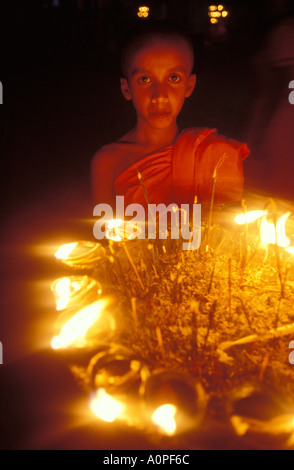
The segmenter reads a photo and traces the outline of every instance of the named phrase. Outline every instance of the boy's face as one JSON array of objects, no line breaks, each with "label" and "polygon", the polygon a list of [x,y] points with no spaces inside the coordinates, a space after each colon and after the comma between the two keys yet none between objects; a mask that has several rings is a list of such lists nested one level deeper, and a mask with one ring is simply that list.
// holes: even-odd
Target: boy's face
[{"label": "boy's face", "polygon": [[157,129],[164,129],[174,124],[186,98],[190,96],[194,89],[196,81],[196,76],[191,74],[193,63],[192,53],[186,43],[183,39],[162,39],[156,38],[149,44],[144,46],[140,49],[132,56],[127,69],[127,78],[121,78],[121,87],[124,97],[128,100],[132,100],[137,113],[137,122],[146,124]]}]

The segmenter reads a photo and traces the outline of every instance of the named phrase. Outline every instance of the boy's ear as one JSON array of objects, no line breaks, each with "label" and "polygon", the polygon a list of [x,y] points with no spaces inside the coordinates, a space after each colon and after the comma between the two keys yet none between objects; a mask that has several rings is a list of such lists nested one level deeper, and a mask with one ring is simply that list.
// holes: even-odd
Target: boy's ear
[{"label": "boy's ear", "polygon": [[188,84],[185,96],[186,97],[192,96],[191,95],[194,90],[196,83],[196,74],[191,74],[188,81]]},{"label": "boy's ear", "polygon": [[128,100],[128,101],[132,99],[131,91],[130,90],[127,79],[123,78],[120,78],[120,82],[121,88],[122,93],[126,100]]}]

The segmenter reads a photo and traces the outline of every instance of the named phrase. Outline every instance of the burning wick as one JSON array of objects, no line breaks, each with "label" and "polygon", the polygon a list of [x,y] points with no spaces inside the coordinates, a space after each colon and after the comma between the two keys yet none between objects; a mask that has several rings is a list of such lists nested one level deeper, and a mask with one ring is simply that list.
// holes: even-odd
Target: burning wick
[{"label": "burning wick", "polygon": [[90,402],[90,406],[89,404],[91,410],[96,416],[102,420],[110,423],[114,421],[124,412],[125,408],[124,404],[120,402],[107,393],[104,389],[100,389],[94,393],[91,397]]},{"label": "burning wick", "polygon": [[177,411],[177,409],[175,405],[171,404],[164,404],[156,409],[152,415],[152,421],[156,424],[168,435],[173,435],[175,432],[177,427],[175,419],[175,415]]}]

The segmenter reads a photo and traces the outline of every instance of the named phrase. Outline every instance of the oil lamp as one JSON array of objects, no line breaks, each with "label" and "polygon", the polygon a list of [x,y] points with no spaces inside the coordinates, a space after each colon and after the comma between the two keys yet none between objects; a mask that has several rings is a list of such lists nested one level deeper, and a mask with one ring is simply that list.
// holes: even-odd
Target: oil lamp
[{"label": "oil lamp", "polygon": [[149,368],[134,352],[120,345],[111,344],[108,349],[97,354],[90,360],[87,371],[90,383],[93,390],[103,388],[108,394],[137,394],[142,383],[145,382],[149,375]]},{"label": "oil lamp", "polygon": [[119,345],[111,344],[108,349],[98,353],[90,360],[87,371],[89,385],[92,391],[90,397],[90,407],[97,417],[105,421],[113,421],[117,419],[123,420],[125,424],[138,428],[144,428],[144,422],[142,410],[142,404],[139,390],[150,374],[148,366],[130,350]]},{"label": "oil lamp", "polygon": [[275,391],[273,387],[264,386],[260,384],[247,383],[232,392],[227,404],[227,411],[230,423],[237,436],[246,440],[248,444],[258,448],[272,449],[284,448],[293,440],[294,426],[294,404],[289,402],[288,398]]},{"label": "oil lamp", "polygon": [[167,370],[157,370],[152,373],[148,379],[143,385],[141,391],[146,411],[147,419],[151,428],[161,435],[169,437],[190,431],[198,427],[203,417],[206,404],[206,398],[201,386],[190,376],[180,372]]},{"label": "oil lamp", "polygon": [[99,243],[92,242],[92,241],[81,240],[74,242],[65,244],[59,247],[55,254],[55,258],[65,264],[71,267],[85,268],[89,268],[93,267],[95,263],[105,257],[105,251],[102,245]]},{"label": "oil lamp", "polygon": [[86,276],[73,276],[58,278],[51,285],[51,290],[53,293],[56,303],[56,310],[61,311],[67,309],[72,309],[95,300],[102,294],[101,284],[95,280],[85,275]]}]

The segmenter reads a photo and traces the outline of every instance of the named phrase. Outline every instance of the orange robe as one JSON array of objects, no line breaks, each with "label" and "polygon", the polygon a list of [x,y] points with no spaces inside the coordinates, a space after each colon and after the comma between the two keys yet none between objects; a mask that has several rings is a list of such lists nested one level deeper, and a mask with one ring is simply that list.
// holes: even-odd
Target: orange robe
[{"label": "orange robe", "polygon": [[138,203],[146,207],[147,203],[154,204],[164,203],[166,205],[173,203],[180,204],[193,203],[196,195],[198,203],[206,204],[210,201],[212,189],[214,173],[216,169],[214,201],[219,204],[238,201],[242,198],[244,178],[242,161],[249,153],[247,145],[217,134],[216,129],[193,128],[182,131],[175,143],[143,158],[134,164],[117,177],[114,182],[115,194],[125,196],[125,204]]}]

